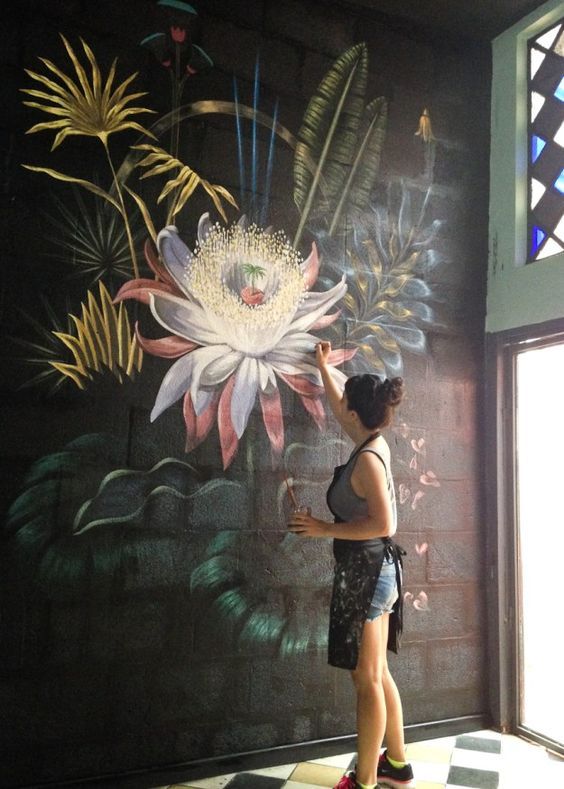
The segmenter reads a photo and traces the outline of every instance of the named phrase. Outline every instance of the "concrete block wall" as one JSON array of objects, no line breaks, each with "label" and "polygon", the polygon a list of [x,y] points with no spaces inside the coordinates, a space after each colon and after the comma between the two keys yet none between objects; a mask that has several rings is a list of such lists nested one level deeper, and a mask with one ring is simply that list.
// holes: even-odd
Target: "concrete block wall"
[{"label": "concrete block wall", "polygon": [[[331,568],[330,545],[318,543],[281,550],[284,523],[276,504],[281,476],[272,472],[270,449],[256,408],[233,466],[223,476],[217,430],[190,455],[185,455],[181,407],[172,407],[151,426],[148,416],[169,361],[146,357],[141,379],[123,384],[99,378],[83,393],[67,385],[50,398],[41,390],[19,388],[31,375],[16,344],[9,344],[1,395],[6,424],[2,454],[3,500],[7,510],[24,488],[32,463],[60,452],[73,459],[69,444],[84,434],[104,434],[103,449],[77,462],[55,532],[40,555],[60,564],[57,583],[47,559],[28,560],[15,552],[13,532],[3,531],[0,634],[2,734],[8,756],[2,763],[4,786],[67,780],[157,766],[353,733],[355,716],[351,683],[347,673],[328,668],[320,634],[326,624]],[[427,329],[425,354],[403,353],[407,394],[389,439],[394,454],[401,543],[406,549],[406,619],[403,651],[390,661],[403,695],[408,724],[485,712],[485,610],[482,489],[481,375],[487,228],[489,59],[483,49],[469,40],[443,40],[379,13],[351,9],[350,4],[308,0],[198,1],[198,41],[215,61],[214,69],[189,83],[188,100],[232,100],[232,76],[237,77],[242,102],[251,103],[256,56],[260,53],[261,107],[270,112],[279,99],[279,121],[295,134],[310,96],[337,56],[354,43],[366,40],[370,61],[368,97],[387,96],[391,112],[377,191],[402,181],[418,195],[426,188],[424,145],[415,134],[423,107],[429,108],[437,141],[433,192],[426,216],[444,221],[435,246],[446,262],[426,271],[425,282],[433,290],[436,319]],[[3,190],[3,337],[35,337],[21,310],[48,324],[40,293],[65,317],[67,294],[75,311],[84,295],[84,282],[71,283],[62,267],[45,258],[46,213],[63,189],[21,169],[21,163],[32,162],[87,176],[104,166],[91,139],[77,138],[50,156],[47,135],[24,136],[37,114],[21,107],[18,89],[28,84],[23,68],[38,68],[37,55],[65,62],[58,33],[87,40],[106,69],[117,54],[123,76],[137,69],[150,106],[162,114],[170,107],[167,77],[137,44],[161,22],[154,2],[30,2],[11,9],[12,36],[3,39],[0,62],[10,106],[0,123],[5,146]],[[92,533],[82,550],[64,528],[85,495],[94,496],[105,473],[120,467],[144,472],[167,456],[187,461],[196,471],[186,472],[185,489],[224,477],[233,485],[199,503],[165,495],[127,525]],[[283,653],[274,639],[244,638],[244,624],[222,618],[216,595],[190,590],[194,572],[209,560],[213,540],[230,533],[237,539],[220,555],[230,579],[264,615],[282,614],[311,639],[308,647]],[[303,495],[321,517],[328,517],[323,494],[333,467],[349,453],[333,422],[321,436],[295,395],[283,391],[286,446],[305,443],[316,450],[294,449],[289,470],[307,483]],[[186,156],[193,168],[236,193],[238,175],[232,122],[216,116],[192,126]],[[281,150],[272,193],[274,225],[291,230],[297,219],[291,196],[291,155]],[[197,198],[178,224],[190,242],[204,201]],[[116,161],[126,154],[126,140],[115,137]],[[147,324],[146,313],[131,302],[131,314]],[[345,321],[338,326],[346,345]]]}]

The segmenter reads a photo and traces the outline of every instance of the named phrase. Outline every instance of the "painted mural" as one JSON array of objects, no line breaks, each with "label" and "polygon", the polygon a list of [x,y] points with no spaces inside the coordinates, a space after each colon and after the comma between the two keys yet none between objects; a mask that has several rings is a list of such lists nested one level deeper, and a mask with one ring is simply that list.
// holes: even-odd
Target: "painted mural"
[{"label": "painted mural", "polygon": [[[445,262],[435,246],[443,225],[430,211],[436,148],[429,112],[422,106],[412,126],[424,163],[418,180],[387,180],[383,175],[388,99],[368,93],[368,49],[360,42],[337,57],[310,98],[297,129],[282,125],[283,103],[261,97],[261,60],[269,55],[257,52],[252,94],[245,100],[241,83],[233,78],[231,99],[191,98],[191,83],[198,79],[200,96],[214,57],[191,39],[197,9],[179,0],[158,0],[164,26],[139,42],[170,76],[170,108],[162,115],[153,111],[142,73],[124,74],[118,56],[104,69],[84,37],[60,35],[57,60],[40,56],[27,69],[21,97],[36,117],[27,134],[50,137],[53,158],[20,163],[37,179],[38,189],[54,188],[45,219],[46,242],[62,276],[56,306],[44,295],[24,316],[24,331],[13,338],[28,372],[24,386],[46,398],[72,397],[73,408],[84,408],[83,430],[60,442],[54,425],[52,451],[33,462],[9,510],[5,531],[8,580],[18,592],[18,612],[26,609],[28,596],[56,603],[86,600],[109,616],[97,636],[114,641],[109,604],[142,589],[179,594],[233,645],[286,657],[325,647],[331,559],[323,546],[284,533],[284,522],[292,500],[320,507],[331,470],[347,446],[327,416],[313,349],[320,338],[332,341],[332,374],[341,385],[352,372],[403,373],[406,354],[426,354],[426,331],[437,324],[434,293],[426,275]],[[438,495],[441,483],[426,460],[427,441],[403,422],[393,430],[401,469],[399,512],[417,509],[422,499]],[[200,127],[213,119],[230,131],[233,181],[213,183],[194,143]],[[90,415],[99,397],[119,414],[135,403],[134,422],[109,433]],[[89,175],[74,156],[65,167],[64,150],[75,136],[96,166]],[[12,651],[32,654],[37,634],[19,623]],[[430,608],[426,592],[409,585],[405,600],[421,615]],[[423,537],[407,549],[423,560],[429,546]],[[283,180],[291,181],[290,192],[279,194]],[[85,638],[95,637],[87,620]]]}]

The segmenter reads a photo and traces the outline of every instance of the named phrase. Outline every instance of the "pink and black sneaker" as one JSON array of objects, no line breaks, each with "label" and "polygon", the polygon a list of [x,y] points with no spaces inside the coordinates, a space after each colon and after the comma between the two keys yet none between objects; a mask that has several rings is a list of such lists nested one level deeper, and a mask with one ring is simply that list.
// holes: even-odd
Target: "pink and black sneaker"
[{"label": "pink and black sneaker", "polygon": [[407,763],[401,768],[395,768],[388,760],[386,750],[380,755],[377,772],[378,786],[387,787],[391,789],[416,789],[416,786],[411,765]]},{"label": "pink and black sneaker", "polygon": [[356,781],[356,775],[355,771],[347,771],[340,780],[334,789],[356,789],[357,784]]}]

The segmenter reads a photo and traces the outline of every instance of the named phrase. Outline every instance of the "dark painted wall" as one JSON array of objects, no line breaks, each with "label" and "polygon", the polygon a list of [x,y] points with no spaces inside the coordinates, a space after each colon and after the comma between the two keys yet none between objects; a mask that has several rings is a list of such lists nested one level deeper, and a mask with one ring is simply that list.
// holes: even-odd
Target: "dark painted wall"
[{"label": "dark painted wall", "polygon": [[[141,370],[131,377],[104,369],[75,383],[48,364],[73,359],[51,330],[78,334],[69,314],[80,316],[89,290],[99,300],[98,273],[112,298],[133,275],[122,223],[115,232],[126,263],[80,265],[79,230],[98,213],[107,238],[117,211],[47,175],[23,170],[21,164],[51,168],[111,188],[111,175],[96,137],[69,137],[51,154],[52,131],[24,135],[32,125],[55,118],[23,105],[20,88],[40,87],[22,69],[49,73],[36,57],[46,57],[68,74],[74,73],[58,34],[62,31],[85,63],[79,35],[91,46],[105,76],[114,56],[119,58],[116,84],[138,70],[137,87],[149,93],[134,102],[157,112],[137,119],[146,126],[171,110],[169,71],[139,41],[169,25],[165,11],[152,2],[14,2],[3,34],[1,68],[6,108],[0,121],[3,145],[2,216],[3,449],[1,459],[6,526],[3,530],[0,637],[0,700],[5,786],[112,773],[351,733],[355,726],[350,677],[326,666],[324,645],[332,561],[329,543],[285,540],[285,473],[295,481],[296,494],[322,517],[328,517],[322,498],[333,468],[350,451],[331,420],[321,432],[310,414],[322,415],[314,388],[304,399],[278,377],[284,426],[283,450],[273,458],[257,398],[234,459],[224,471],[217,420],[200,446],[185,454],[186,431],[180,400],[152,423],[148,418],[161,382],[174,361],[145,353]],[[195,52],[181,103],[209,100],[232,102],[235,74],[241,103],[252,107],[255,65],[260,52],[259,109],[271,118],[278,99],[278,121],[296,137],[309,101],[335,60],[356,43],[367,42],[368,74],[364,102],[385,96],[389,113],[378,173],[365,211],[347,213],[346,226],[328,240],[326,214],[312,215],[297,246],[306,259],[315,240],[320,254],[320,273],[312,291],[327,291],[346,273],[348,293],[336,323],[312,333],[356,354],[341,367],[348,374],[369,368],[405,376],[408,394],[388,435],[394,453],[402,545],[407,549],[404,650],[390,660],[404,699],[408,724],[485,712],[484,561],[481,497],[483,436],[479,424],[486,255],[489,61],[485,51],[466,40],[447,40],[376,14],[359,16],[335,3],[273,2],[196,2],[199,17],[189,20],[189,35],[215,62],[209,71]],[[219,113],[181,122],[179,157],[212,184],[222,184],[251,213],[252,124],[242,124],[247,192],[241,193],[234,117]],[[300,217],[293,199],[292,148],[279,138],[276,142],[267,222],[293,239]],[[204,191],[195,193],[177,219],[180,235],[193,248],[202,211],[220,219]],[[146,305],[129,298],[121,304],[146,337],[164,336]],[[257,131],[261,183],[253,207],[264,206],[270,132]],[[165,220],[150,181],[129,180],[150,207],[157,232]],[[110,137],[111,156],[118,167],[139,135],[127,129]],[[147,232],[141,217],[131,215],[143,277],[154,277],[141,252]],[[435,141],[415,135],[423,109],[428,107]],[[35,375],[49,371],[45,380],[27,385]],[[226,205],[230,223],[240,214]],[[170,146],[168,131],[158,145]]]}]

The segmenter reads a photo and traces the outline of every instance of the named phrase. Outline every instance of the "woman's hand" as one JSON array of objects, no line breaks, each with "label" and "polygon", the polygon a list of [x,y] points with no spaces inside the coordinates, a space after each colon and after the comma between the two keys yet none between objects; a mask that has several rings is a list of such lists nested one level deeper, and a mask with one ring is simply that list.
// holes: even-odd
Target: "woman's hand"
[{"label": "woman's hand", "polygon": [[328,341],[322,341],[317,343],[315,347],[316,355],[316,363],[320,369],[326,366],[328,362],[332,350],[331,347],[331,343]]},{"label": "woman's hand", "polygon": [[296,512],[292,514],[291,519],[287,526],[288,530],[302,537],[318,538],[329,537],[328,530],[331,524],[313,517],[306,512]]}]

